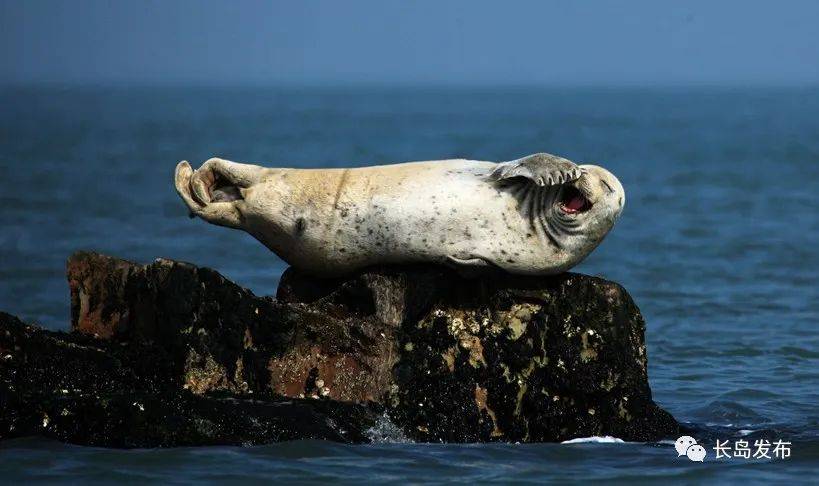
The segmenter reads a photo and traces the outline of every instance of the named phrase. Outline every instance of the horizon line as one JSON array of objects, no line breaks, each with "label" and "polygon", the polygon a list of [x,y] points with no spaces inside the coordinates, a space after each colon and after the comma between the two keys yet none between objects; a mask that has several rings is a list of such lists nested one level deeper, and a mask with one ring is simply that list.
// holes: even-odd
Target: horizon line
[{"label": "horizon line", "polygon": [[537,83],[475,82],[471,83],[455,82],[393,82],[371,81],[327,82],[250,81],[230,82],[198,82],[187,80],[145,80],[135,81],[113,80],[89,81],[0,81],[0,89],[46,88],[51,89],[146,89],[166,88],[209,89],[278,89],[287,90],[310,89],[344,90],[348,89],[397,90],[477,90],[500,89],[515,91],[544,89],[557,90],[585,89],[602,90],[673,90],[696,89],[704,90],[781,89],[811,90],[819,88],[819,81],[785,83],[781,82],[692,82],[670,83],[653,82],[617,83]]}]

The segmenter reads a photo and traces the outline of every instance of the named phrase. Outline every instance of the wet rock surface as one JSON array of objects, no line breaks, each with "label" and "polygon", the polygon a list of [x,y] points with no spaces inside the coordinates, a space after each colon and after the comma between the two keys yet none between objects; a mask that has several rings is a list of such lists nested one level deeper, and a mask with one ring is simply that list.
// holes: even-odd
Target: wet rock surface
[{"label": "wet rock surface", "polygon": [[677,433],[678,423],[652,401],[647,379],[644,320],[624,288],[603,279],[570,273],[544,278],[496,275],[467,280],[445,268],[426,266],[373,268],[342,279],[317,279],[290,269],[283,274],[276,298],[256,296],[209,269],[162,259],[145,266],[93,253],[76,253],[68,261],[72,308],[72,333],[53,333],[26,325],[6,314],[0,320],[0,438],[40,433],[75,443],[128,447],[161,445],[250,444],[304,438],[367,442],[367,430],[387,416],[403,435],[415,441],[454,442],[499,441],[542,442],[605,434],[636,441],[656,440]]}]

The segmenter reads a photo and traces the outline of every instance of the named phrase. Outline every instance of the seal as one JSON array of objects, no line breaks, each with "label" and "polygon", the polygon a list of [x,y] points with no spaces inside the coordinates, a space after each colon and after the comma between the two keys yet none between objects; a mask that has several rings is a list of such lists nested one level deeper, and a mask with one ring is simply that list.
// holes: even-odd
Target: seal
[{"label": "seal", "polygon": [[461,159],[417,162],[356,168],[309,169],[269,168],[212,158],[195,171],[186,160],[176,166],[175,187],[192,214],[211,223],[247,231],[292,266],[317,276],[336,276],[371,265],[427,262],[450,265],[466,273],[495,267],[516,274],[543,275],[561,273],[583,260],[604,238],[622,212],[625,197],[623,187],[612,173],[596,165],[581,165],[551,154],[541,153],[502,163]]}]

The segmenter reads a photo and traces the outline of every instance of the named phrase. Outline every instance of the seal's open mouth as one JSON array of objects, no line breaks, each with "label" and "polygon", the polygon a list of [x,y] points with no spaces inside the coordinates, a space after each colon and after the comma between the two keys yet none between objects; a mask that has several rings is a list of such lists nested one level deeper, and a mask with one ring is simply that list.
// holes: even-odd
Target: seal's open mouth
[{"label": "seal's open mouth", "polygon": [[568,214],[574,214],[587,211],[591,208],[592,204],[582,193],[582,192],[572,185],[565,185],[562,191],[559,206],[562,211]]}]

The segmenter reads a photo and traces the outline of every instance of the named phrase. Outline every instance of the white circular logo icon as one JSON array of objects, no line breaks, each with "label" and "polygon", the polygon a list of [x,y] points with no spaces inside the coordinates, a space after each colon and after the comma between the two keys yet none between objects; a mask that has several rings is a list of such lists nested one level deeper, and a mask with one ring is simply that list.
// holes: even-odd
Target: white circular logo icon
[{"label": "white circular logo icon", "polygon": [[703,446],[698,445],[696,439],[690,436],[680,436],[675,442],[675,449],[678,453],[678,457],[683,456],[687,456],[692,461],[699,462],[703,462],[706,455],[706,450]]},{"label": "white circular logo icon", "polygon": [[706,451],[705,448],[697,444],[689,446],[686,452],[687,457],[692,461],[699,462],[703,462],[706,455]]}]

